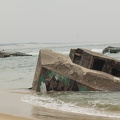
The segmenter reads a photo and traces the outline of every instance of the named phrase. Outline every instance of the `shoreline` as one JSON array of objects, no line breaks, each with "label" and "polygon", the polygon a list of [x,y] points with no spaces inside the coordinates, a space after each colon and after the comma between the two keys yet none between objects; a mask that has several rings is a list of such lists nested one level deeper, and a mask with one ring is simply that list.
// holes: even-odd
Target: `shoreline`
[{"label": "shoreline", "polygon": [[102,120],[117,120],[117,118],[113,118],[100,116],[87,115],[74,113],[65,112],[57,110],[49,109],[38,106],[32,105],[26,102],[24,102],[20,99],[26,95],[31,94],[30,91],[26,92],[19,92],[11,91],[13,92],[0,91],[1,102],[0,103],[0,120],[79,120]]},{"label": "shoreline", "polygon": [[0,120],[34,120],[32,119],[31,119],[23,117],[16,116],[5,114],[0,113]]}]

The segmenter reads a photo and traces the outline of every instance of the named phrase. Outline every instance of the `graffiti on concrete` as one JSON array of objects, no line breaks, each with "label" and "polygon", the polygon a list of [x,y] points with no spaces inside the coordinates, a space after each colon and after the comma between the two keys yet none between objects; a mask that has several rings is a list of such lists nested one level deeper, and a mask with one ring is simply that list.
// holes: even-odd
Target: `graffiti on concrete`
[{"label": "graffiti on concrete", "polygon": [[56,73],[52,71],[48,70],[44,68],[43,68],[40,76],[38,81],[37,92],[40,92],[41,91],[41,87],[42,83],[45,83],[46,87],[46,90],[49,91],[95,91],[95,89],[89,87],[73,80],[67,78],[67,76],[64,76]]}]

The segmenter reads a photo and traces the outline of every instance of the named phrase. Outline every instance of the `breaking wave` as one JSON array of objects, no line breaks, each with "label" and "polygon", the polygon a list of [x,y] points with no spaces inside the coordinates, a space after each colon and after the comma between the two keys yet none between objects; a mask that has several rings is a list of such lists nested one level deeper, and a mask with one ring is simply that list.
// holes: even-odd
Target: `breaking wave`
[{"label": "breaking wave", "polygon": [[102,53],[103,49],[91,49],[91,51],[99,53]]},{"label": "breaking wave", "polygon": [[103,102],[103,100],[97,100],[99,99],[94,100],[92,97],[87,100],[86,100],[84,95],[84,98],[82,98],[81,97],[83,97],[83,95],[80,97],[80,95],[78,100],[78,95],[80,94],[77,95],[73,93],[73,95],[69,95],[72,93],[66,94],[67,92],[65,93],[59,93],[48,95],[49,94],[31,95],[27,95],[22,98],[22,101],[27,102],[27,103],[42,107],[50,109],[58,110],[66,112],[78,113],[97,116],[109,117],[120,118],[120,105],[119,105],[116,103],[111,102],[107,103],[108,102]]},{"label": "breaking wave", "polygon": [[33,52],[35,51],[31,52],[26,53],[34,56],[35,55],[39,55],[39,51],[37,52]]}]

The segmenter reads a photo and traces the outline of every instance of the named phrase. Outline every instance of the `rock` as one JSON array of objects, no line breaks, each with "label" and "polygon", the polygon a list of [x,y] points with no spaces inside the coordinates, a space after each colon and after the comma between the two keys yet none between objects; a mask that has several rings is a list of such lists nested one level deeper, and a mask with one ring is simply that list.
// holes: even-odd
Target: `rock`
[{"label": "rock", "polygon": [[38,91],[36,92],[41,92],[46,90],[49,91],[120,91],[120,79],[119,77],[115,77],[109,74],[102,72],[94,70],[91,70],[73,63],[69,57],[70,56],[66,56],[59,53],[54,52],[50,50],[46,50],[42,49],[39,53],[36,69],[32,85],[32,89]]},{"label": "rock", "polygon": [[31,56],[33,55],[23,53],[21,52],[17,52],[10,54],[13,56]]},{"label": "rock", "polygon": [[23,53],[21,52],[7,52],[3,50],[4,51],[0,51],[0,58],[10,57],[11,56],[31,56],[33,55]]},{"label": "rock", "polygon": [[0,51],[0,58],[10,57],[12,55],[8,52]]},{"label": "rock", "polygon": [[119,53],[120,51],[120,47],[114,47],[108,46],[108,47],[103,49],[102,53],[104,54],[108,52],[111,53]]}]

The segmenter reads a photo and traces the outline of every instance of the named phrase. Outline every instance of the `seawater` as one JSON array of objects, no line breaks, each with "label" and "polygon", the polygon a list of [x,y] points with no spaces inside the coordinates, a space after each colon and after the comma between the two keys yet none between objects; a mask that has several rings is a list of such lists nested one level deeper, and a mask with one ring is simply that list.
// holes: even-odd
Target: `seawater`
[{"label": "seawater", "polygon": [[[7,58],[0,58],[0,90],[15,90],[13,91],[23,90],[31,87],[32,85],[33,80],[37,62],[39,51],[41,49],[50,49],[56,52],[63,53],[61,54],[69,55],[70,49],[73,48],[84,48],[97,52],[101,53],[104,48],[110,46],[116,46],[116,47],[120,46],[120,43],[102,44],[91,44],[71,43],[16,43],[12,44],[0,44],[0,50],[10,51],[14,51],[23,52],[28,54],[32,54],[34,56],[13,57],[12,56]],[[50,93],[38,94],[33,94],[25,95],[25,96],[21,98],[21,100],[29,103],[35,105],[51,109],[59,110],[67,112],[78,113],[86,114],[91,115],[102,116],[109,117],[120,118],[120,92],[48,92]],[[120,53],[114,54],[107,53],[106,55],[120,60]]]}]

